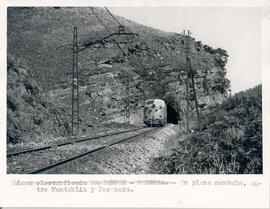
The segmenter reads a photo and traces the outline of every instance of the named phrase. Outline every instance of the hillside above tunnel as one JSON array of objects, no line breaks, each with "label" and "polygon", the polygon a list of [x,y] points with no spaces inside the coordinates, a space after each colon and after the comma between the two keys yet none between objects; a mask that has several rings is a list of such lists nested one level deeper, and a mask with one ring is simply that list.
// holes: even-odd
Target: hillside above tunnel
[{"label": "hillside above tunnel", "polygon": [[[168,105],[170,112],[179,116],[170,118],[173,122],[186,116],[185,107],[187,99],[185,82],[186,74],[185,36],[177,33],[168,33],[133,22],[122,17],[116,16],[119,22],[125,26],[125,31],[138,34],[138,36],[115,36],[78,53],[80,108],[80,122],[90,127],[95,123],[104,121],[123,122],[127,98],[127,77],[129,88],[129,100],[131,111],[131,122],[137,124],[142,122],[142,109],[145,99],[152,98],[164,99]],[[102,8],[92,8],[101,21],[101,23],[89,8],[56,7],[8,7],[7,32],[8,55],[16,58],[17,62],[23,62],[31,78],[56,107],[61,107],[70,113],[71,99],[72,71],[72,51],[73,29],[76,25],[78,32],[78,44],[84,44],[100,40],[110,33],[118,32],[118,25],[106,10]],[[226,65],[228,57],[226,50],[220,48],[215,49],[190,37],[190,55],[198,101],[199,111],[206,111],[209,106],[220,103],[226,99],[228,90],[231,82],[226,78]],[[189,101],[191,114],[195,113],[195,96],[191,86],[189,86]],[[70,122],[66,123],[66,128],[70,127]],[[12,114],[8,118],[14,118]]]}]

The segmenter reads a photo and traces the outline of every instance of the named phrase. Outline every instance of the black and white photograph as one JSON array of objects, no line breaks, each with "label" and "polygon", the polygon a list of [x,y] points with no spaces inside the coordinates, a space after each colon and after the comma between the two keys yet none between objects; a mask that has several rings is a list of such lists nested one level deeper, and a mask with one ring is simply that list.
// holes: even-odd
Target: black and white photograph
[{"label": "black and white photograph", "polygon": [[72,7],[7,7],[7,174],[201,174],[262,174],[262,92],[260,62],[260,8],[190,8]]},{"label": "black and white photograph", "polygon": [[5,197],[0,202],[0,207],[92,207],[225,208],[269,208],[269,146],[270,98],[268,93],[270,89],[269,74],[269,41],[270,4],[259,0],[252,3],[245,1],[235,3],[222,1],[206,4],[195,1],[187,2],[182,1],[164,2],[154,0],[142,2],[106,1],[99,2],[95,1],[28,1],[7,0],[0,4],[1,36],[2,73],[0,77],[2,87],[1,98],[2,104],[1,113],[0,170],[0,196]]}]

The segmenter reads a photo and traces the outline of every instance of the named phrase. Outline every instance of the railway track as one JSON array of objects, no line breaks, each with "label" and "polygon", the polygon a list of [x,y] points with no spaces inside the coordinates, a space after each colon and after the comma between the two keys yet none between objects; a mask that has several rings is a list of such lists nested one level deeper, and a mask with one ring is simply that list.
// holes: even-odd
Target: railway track
[{"label": "railway track", "polygon": [[14,156],[21,155],[19,154],[24,154],[32,152],[40,151],[53,148],[58,147],[69,145],[71,144],[83,142],[100,138],[117,135],[120,134],[131,132],[139,130],[146,129],[143,127],[141,128],[140,128],[129,130],[118,132],[111,133],[97,136],[89,137],[82,137],[79,139],[74,140],[62,143],[49,145],[47,146],[36,148],[29,149],[16,152],[10,153],[7,154],[7,158]]},{"label": "railway track", "polygon": [[[125,131],[102,135],[101,136],[89,137],[82,138],[65,143],[33,149],[21,151],[16,153],[9,154],[10,157],[14,156],[16,159],[16,156],[22,154],[26,154],[21,157],[27,156],[27,153],[34,155],[36,155],[30,158],[40,157],[39,154],[43,155],[48,152],[54,148],[56,154],[64,152],[60,150],[55,150],[56,149],[61,149],[58,147],[62,147],[66,145],[74,146],[80,142],[86,142],[84,143],[79,143],[85,148],[91,147],[92,148],[83,152],[78,149],[80,152],[71,156],[65,157],[59,160],[52,163],[50,158],[46,159],[47,163],[42,160],[42,167],[37,168],[33,169],[30,165],[25,162],[24,163],[25,168],[23,173],[32,174],[36,174],[44,172],[48,170],[80,158],[84,156],[92,154],[101,150],[124,142],[146,134],[156,129],[157,128],[139,128],[131,130]],[[101,138],[105,138],[105,140],[96,142],[93,139],[101,140]],[[132,134],[132,135],[127,137],[125,133]],[[41,153],[36,151],[44,151]],[[137,133],[134,136],[134,132]],[[36,164],[39,161],[37,160]],[[123,138],[123,134],[125,134],[124,136]],[[32,160],[34,163],[36,162]]]}]

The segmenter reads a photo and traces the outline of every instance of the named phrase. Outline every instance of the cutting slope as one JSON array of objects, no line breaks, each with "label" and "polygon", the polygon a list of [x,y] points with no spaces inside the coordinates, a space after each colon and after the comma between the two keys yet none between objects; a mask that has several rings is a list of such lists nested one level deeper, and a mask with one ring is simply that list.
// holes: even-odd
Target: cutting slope
[{"label": "cutting slope", "polygon": [[[163,98],[183,119],[186,113],[184,108],[186,104],[185,83],[186,72],[185,63],[185,36],[175,33],[169,33],[141,25],[121,17],[115,17],[126,27],[126,31],[137,33],[137,37],[115,37],[125,54],[125,59],[112,38],[79,53],[79,71],[80,107],[81,111],[80,122],[88,127],[98,122],[109,121],[123,122],[124,109],[126,105],[126,78],[130,78],[130,102],[132,118],[137,121],[141,114],[144,99],[151,98]],[[50,98],[55,107],[63,108],[70,113],[71,95],[72,65],[72,51],[73,29],[75,25],[78,29],[78,40],[80,45],[86,42],[98,40],[108,35],[103,25],[105,25],[111,33],[118,31],[118,25],[103,8],[93,8],[96,13],[102,21],[102,25],[89,8],[21,7],[9,7],[8,12],[7,26],[8,50],[8,55],[16,58],[17,62],[23,62],[27,67],[27,71],[38,87],[44,90],[43,93]],[[226,79],[226,71],[225,67],[228,56],[227,52],[221,48],[215,49],[191,38],[190,42],[191,64],[194,71],[194,77],[200,111],[205,111],[209,106],[220,103],[226,99],[230,81]],[[189,87],[191,115],[195,108],[194,91]],[[7,78],[12,79],[12,76]]]}]

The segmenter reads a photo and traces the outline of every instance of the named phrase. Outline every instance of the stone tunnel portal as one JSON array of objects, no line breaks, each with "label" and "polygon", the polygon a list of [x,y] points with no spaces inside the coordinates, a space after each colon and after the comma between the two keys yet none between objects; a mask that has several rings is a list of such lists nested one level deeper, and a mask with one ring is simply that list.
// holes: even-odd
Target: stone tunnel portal
[{"label": "stone tunnel portal", "polygon": [[179,114],[174,108],[171,104],[167,104],[167,123],[179,124],[178,123],[178,122],[180,119]]}]

